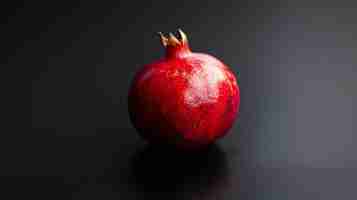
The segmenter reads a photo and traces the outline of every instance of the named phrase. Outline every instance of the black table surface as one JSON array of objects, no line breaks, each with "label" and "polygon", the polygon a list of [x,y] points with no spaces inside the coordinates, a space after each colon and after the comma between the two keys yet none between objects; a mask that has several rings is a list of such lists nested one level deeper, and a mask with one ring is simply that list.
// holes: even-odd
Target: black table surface
[{"label": "black table surface", "polygon": [[[355,1],[290,0],[286,1],[134,1],[97,2],[83,1],[34,3],[30,1],[19,3],[13,7],[2,6],[2,10],[9,15],[1,21],[2,47],[7,49],[1,58],[2,69],[15,69],[17,76],[31,75],[31,84],[27,83],[25,88],[31,88],[31,99],[24,102],[20,96],[16,102],[17,106],[9,108],[8,119],[22,119],[31,123],[31,131],[4,131],[1,135],[1,174],[2,190],[13,195],[50,199],[253,199],[261,200],[294,199],[353,200],[357,198],[357,142],[356,138],[357,80],[357,14]],[[227,136],[202,155],[184,155],[147,146],[139,137],[130,123],[127,112],[127,90],[134,74],[143,65],[163,56],[163,49],[155,33],[175,31],[179,26],[187,33],[193,51],[209,53],[224,61],[240,77],[241,99],[240,116]],[[21,115],[22,110],[31,104],[31,115]],[[23,125],[4,122],[15,129]],[[24,86],[10,81],[11,86],[20,88]],[[18,90],[11,90],[12,95],[18,95]],[[25,71],[16,71],[24,66]]]}]

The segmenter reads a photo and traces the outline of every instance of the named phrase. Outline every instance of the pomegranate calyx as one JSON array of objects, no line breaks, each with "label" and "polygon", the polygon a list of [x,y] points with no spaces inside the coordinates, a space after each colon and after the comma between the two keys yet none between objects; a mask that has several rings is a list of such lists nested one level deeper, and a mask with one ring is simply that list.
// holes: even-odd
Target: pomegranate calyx
[{"label": "pomegranate calyx", "polygon": [[191,52],[188,44],[188,40],[186,34],[180,29],[178,29],[177,32],[176,36],[172,33],[170,32],[167,37],[161,32],[156,33],[159,35],[162,44],[166,49],[167,58],[168,57],[174,57],[186,55],[187,53]]},{"label": "pomegranate calyx", "polygon": [[168,37],[167,37],[161,32],[157,32],[161,40],[161,42],[164,47],[171,46],[175,46],[184,45],[188,43],[187,37],[185,33],[180,29],[178,29],[177,32],[177,36],[170,32]]}]

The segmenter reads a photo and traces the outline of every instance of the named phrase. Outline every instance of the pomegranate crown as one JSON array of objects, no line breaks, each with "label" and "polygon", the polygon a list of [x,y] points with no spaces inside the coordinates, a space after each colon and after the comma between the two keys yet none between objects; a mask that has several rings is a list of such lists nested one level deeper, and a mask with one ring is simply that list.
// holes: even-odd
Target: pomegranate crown
[{"label": "pomegranate crown", "polygon": [[168,37],[167,37],[161,32],[156,33],[158,34],[161,40],[162,45],[165,47],[171,46],[173,47],[178,46],[187,45],[188,41],[186,34],[179,28],[177,31],[177,36],[170,32]]}]

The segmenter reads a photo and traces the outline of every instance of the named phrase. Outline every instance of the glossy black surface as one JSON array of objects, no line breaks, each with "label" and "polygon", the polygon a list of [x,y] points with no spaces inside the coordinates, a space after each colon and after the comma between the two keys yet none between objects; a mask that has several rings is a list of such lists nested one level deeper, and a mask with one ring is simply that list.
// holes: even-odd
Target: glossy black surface
[{"label": "glossy black surface", "polygon": [[[1,98],[16,97],[11,100],[16,106],[7,106],[5,126],[10,126],[10,131],[1,131],[1,163],[0,167],[2,191],[11,193],[15,200],[17,195],[48,199],[176,199],[242,199],[273,200],[282,199],[297,200],[334,199],[356,200],[357,170],[356,112],[357,106],[357,46],[356,1],[324,1],[320,0],[278,1],[150,1],[76,2],[18,3],[18,10],[7,6],[0,6],[10,16],[1,21],[2,45],[6,53],[1,55],[2,70],[13,69],[19,79],[30,74],[32,82],[23,85],[11,80],[6,84],[15,88]],[[218,142],[217,146],[197,158],[149,147],[138,137],[128,118],[126,96],[131,78],[141,65],[164,55],[159,39],[153,33],[174,31],[179,26],[188,34],[192,50],[213,54],[229,65],[235,73],[240,73],[241,103],[240,118],[231,131],[230,135]],[[20,92],[31,87],[31,98],[26,101]],[[31,104],[31,115],[25,115],[24,110]],[[22,127],[28,127],[31,122],[31,130],[17,130]],[[18,123],[23,119],[26,125]]]}]

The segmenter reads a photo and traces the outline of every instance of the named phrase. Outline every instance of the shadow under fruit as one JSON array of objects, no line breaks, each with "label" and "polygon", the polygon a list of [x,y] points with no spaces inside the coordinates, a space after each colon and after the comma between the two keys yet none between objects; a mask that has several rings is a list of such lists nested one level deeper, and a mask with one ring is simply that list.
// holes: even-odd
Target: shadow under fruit
[{"label": "shadow under fruit", "polygon": [[136,192],[149,199],[153,198],[154,199],[172,199],[179,198],[185,195],[185,193],[189,196],[198,193],[209,193],[219,189],[221,184],[224,184],[228,174],[226,154],[215,144],[209,146],[203,151],[198,151],[194,153],[188,152],[178,151],[172,148],[168,148],[161,146],[153,145],[149,145],[135,154],[131,162],[131,174],[129,179],[133,186]]}]

